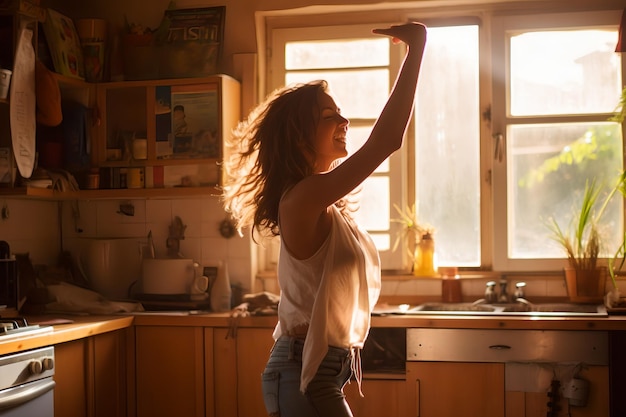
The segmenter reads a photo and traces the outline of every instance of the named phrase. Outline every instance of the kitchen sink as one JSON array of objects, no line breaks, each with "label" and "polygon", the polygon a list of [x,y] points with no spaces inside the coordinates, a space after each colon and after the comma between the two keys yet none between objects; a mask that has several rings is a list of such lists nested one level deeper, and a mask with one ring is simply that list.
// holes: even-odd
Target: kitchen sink
[{"label": "kitchen sink", "polygon": [[458,315],[495,315],[518,316],[575,317],[579,316],[586,317],[607,317],[608,313],[603,305],[563,303],[524,303],[520,302],[503,304],[447,303],[430,302],[413,307],[403,308],[399,308],[396,314],[415,315],[429,314]]}]

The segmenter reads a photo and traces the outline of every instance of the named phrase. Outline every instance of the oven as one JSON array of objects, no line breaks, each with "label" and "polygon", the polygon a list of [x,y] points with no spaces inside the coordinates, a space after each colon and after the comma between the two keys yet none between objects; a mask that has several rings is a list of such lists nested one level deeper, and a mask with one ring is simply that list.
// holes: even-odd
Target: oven
[{"label": "oven", "polygon": [[[54,417],[54,346],[49,346],[21,352],[0,356],[0,417]],[[0,323],[0,341],[10,338],[24,337],[35,334],[40,334],[52,331],[52,326],[28,325],[24,319],[9,319],[1,318]]]}]

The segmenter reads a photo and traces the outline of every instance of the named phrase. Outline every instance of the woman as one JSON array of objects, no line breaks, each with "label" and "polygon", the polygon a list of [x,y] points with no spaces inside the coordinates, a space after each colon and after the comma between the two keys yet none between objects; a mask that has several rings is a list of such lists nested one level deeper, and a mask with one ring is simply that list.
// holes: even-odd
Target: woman
[{"label": "woman", "polygon": [[263,390],[267,411],[271,417],[352,416],[343,394],[343,387],[353,373],[360,386],[360,352],[369,330],[371,313],[380,292],[380,270],[378,253],[370,237],[354,223],[345,207],[345,197],[369,176],[387,157],[400,148],[412,110],[418,75],[426,39],[426,28],[416,22],[383,29],[374,29],[374,33],[391,36],[395,43],[402,41],[408,45],[408,51],[392,92],[366,143],[350,157],[337,165],[338,160],[347,156],[346,144],[349,121],[343,117],[324,80],[284,88],[275,92],[237,128],[230,146],[233,157],[224,164],[230,179],[224,190],[225,208],[232,214],[239,229],[251,226],[253,233],[280,235],[281,243],[278,272],[281,295],[278,311],[279,321],[274,333],[275,343],[263,376]]}]

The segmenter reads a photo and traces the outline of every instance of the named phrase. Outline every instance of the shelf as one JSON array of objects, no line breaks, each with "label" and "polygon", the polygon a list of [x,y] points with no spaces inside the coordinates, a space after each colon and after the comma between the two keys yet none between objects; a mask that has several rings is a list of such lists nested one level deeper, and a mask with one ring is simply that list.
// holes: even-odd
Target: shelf
[{"label": "shelf", "polygon": [[222,193],[218,187],[179,187],[157,188],[129,189],[113,189],[83,190],[72,192],[61,192],[46,188],[26,187],[19,188],[0,188],[0,196],[12,198],[27,198],[53,200],[75,200],[118,199],[154,199],[187,198],[218,196]]}]

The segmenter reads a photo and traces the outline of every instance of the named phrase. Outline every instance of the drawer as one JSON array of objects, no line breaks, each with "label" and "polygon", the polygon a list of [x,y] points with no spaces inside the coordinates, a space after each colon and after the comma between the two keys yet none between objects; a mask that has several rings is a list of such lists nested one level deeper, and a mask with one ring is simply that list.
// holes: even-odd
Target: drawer
[{"label": "drawer", "polygon": [[608,365],[608,331],[553,331],[531,330],[487,330],[465,329],[420,329],[412,328],[407,330],[407,361],[490,362],[530,361],[537,362],[581,362],[591,365]]}]

